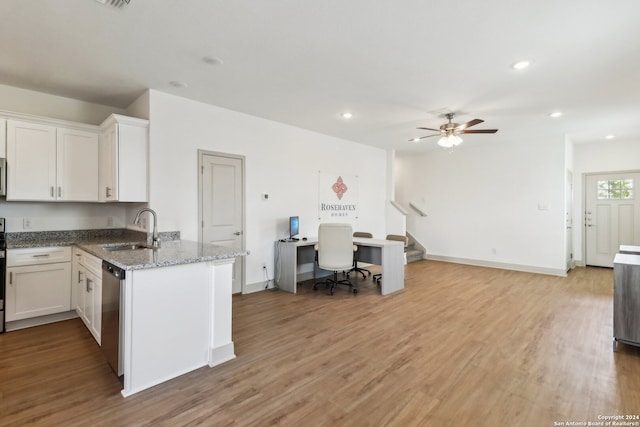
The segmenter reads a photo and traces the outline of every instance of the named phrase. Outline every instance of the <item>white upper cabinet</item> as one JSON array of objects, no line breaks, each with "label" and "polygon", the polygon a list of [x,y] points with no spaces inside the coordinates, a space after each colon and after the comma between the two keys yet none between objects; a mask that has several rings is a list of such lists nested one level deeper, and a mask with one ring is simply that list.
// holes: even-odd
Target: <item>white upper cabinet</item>
[{"label": "white upper cabinet", "polygon": [[148,120],[139,119],[113,114],[101,125],[100,144],[100,185],[99,195],[100,201],[143,202],[148,201],[148,191],[147,187],[148,173]]},{"label": "white upper cabinet", "polygon": [[98,134],[94,132],[56,127],[51,125],[13,120],[7,120],[7,161],[8,165],[7,200],[68,201],[98,201],[98,174],[99,158]]},{"label": "white upper cabinet", "polygon": [[42,200],[47,201],[56,200],[55,190],[56,186],[56,128],[52,126],[26,122],[7,120],[7,200]]},{"label": "white upper cabinet", "polygon": [[5,158],[6,156],[6,120],[2,118],[0,118],[0,158]]},{"label": "white upper cabinet", "polygon": [[74,201],[98,201],[99,177],[98,171],[99,163],[99,141],[98,134],[91,132],[59,128],[57,128],[57,200]]}]

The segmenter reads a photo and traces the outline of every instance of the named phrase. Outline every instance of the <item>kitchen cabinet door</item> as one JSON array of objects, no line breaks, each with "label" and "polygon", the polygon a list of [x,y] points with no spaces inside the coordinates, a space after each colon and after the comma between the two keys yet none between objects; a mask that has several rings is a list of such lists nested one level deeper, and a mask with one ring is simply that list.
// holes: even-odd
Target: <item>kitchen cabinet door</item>
[{"label": "kitchen cabinet door", "polygon": [[112,115],[101,125],[100,146],[100,188],[99,193],[100,201],[107,202],[113,201],[130,202],[148,202],[147,178],[148,162],[148,121],[119,115]]},{"label": "kitchen cabinet door", "polygon": [[62,201],[98,201],[99,179],[99,139],[97,133],[71,129],[57,128],[57,190],[56,199]]},{"label": "kitchen cabinet door", "polygon": [[102,279],[89,270],[86,270],[85,286],[84,293],[84,311],[83,320],[91,333],[99,345],[101,342],[101,331],[102,301]]},{"label": "kitchen cabinet door", "polygon": [[29,200],[50,201],[56,199],[55,191],[56,183],[56,128],[52,126],[13,120],[7,120],[7,200]]},{"label": "kitchen cabinet door", "polygon": [[70,285],[71,264],[69,262],[13,267],[7,268],[7,274],[8,282],[6,286],[6,322],[62,312],[69,311],[71,298]]},{"label": "kitchen cabinet door", "polygon": [[6,120],[1,118],[0,119],[0,157],[2,158],[6,158]]}]

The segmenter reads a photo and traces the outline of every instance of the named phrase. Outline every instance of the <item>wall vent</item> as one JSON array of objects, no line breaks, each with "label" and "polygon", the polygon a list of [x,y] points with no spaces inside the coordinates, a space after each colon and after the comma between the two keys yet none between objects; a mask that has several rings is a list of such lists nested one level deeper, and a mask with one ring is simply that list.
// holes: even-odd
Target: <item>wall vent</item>
[{"label": "wall vent", "polygon": [[131,0],[95,0],[100,3],[108,5],[112,7],[119,8],[126,4],[128,5],[129,4]]}]

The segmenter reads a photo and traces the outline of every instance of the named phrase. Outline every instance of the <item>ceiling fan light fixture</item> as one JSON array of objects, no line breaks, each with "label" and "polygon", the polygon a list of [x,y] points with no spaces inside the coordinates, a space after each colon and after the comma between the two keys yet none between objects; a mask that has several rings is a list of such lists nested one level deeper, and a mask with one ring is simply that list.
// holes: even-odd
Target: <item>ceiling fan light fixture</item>
[{"label": "ceiling fan light fixture", "polygon": [[438,144],[439,145],[444,148],[451,148],[458,145],[463,142],[462,138],[454,134],[449,134],[444,136],[439,139]]}]

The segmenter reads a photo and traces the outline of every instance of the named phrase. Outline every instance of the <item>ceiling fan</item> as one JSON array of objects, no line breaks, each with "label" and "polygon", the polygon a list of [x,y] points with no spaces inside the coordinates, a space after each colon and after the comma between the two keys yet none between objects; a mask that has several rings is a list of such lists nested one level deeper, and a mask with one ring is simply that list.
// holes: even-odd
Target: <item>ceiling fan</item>
[{"label": "ceiling fan", "polygon": [[458,135],[463,134],[496,133],[498,129],[486,129],[470,130],[469,128],[485,121],[478,119],[474,119],[466,123],[460,124],[451,122],[455,115],[455,113],[448,113],[444,116],[448,119],[448,123],[441,125],[438,129],[423,127],[418,127],[417,129],[434,131],[439,133],[411,139],[410,141],[416,142],[422,139],[437,136],[442,136],[438,142],[439,145],[446,148],[450,148],[458,145],[464,140]]}]

